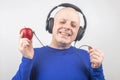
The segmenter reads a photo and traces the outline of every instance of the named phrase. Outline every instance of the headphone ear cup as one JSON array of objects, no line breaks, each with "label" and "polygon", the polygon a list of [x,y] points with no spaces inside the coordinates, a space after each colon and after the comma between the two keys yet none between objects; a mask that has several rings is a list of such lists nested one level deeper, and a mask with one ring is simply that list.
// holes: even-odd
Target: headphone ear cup
[{"label": "headphone ear cup", "polygon": [[54,18],[49,18],[48,22],[47,20],[46,30],[50,33],[52,33],[52,31],[54,23]]},{"label": "headphone ear cup", "polygon": [[81,40],[83,36],[85,31],[83,27],[82,29],[81,25],[80,28],[79,28],[77,36],[75,40],[75,41],[79,40],[77,41]]}]

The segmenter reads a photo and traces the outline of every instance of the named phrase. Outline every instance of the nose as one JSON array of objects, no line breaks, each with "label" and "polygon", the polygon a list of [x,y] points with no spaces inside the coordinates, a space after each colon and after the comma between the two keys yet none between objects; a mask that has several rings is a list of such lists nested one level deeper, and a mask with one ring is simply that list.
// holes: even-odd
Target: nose
[{"label": "nose", "polygon": [[66,23],[65,25],[64,23],[63,29],[64,27],[65,31],[69,31],[71,27],[70,23]]},{"label": "nose", "polygon": [[62,28],[66,31],[69,31],[70,29],[70,27],[66,26],[65,26]]}]

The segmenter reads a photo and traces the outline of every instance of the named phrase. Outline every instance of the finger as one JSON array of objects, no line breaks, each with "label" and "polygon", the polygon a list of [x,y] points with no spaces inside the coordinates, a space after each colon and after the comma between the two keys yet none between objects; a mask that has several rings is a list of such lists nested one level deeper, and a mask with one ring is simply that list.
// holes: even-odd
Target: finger
[{"label": "finger", "polygon": [[90,59],[90,62],[93,63],[97,64],[101,64],[103,59],[102,57],[98,57],[94,55],[94,58],[93,55]]},{"label": "finger", "polygon": [[90,53],[90,59],[97,59],[98,61],[99,57],[98,55],[93,55],[95,54],[91,55]]},{"label": "finger", "polygon": [[104,53],[98,49],[94,50],[98,53],[100,53],[98,55],[104,58]]},{"label": "finger", "polygon": [[22,31],[20,34],[20,38],[23,38],[24,36]]},{"label": "finger", "polygon": [[93,51],[95,52],[91,52],[90,55],[90,57],[95,56],[100,57],[102,55],[100,53]]},{"label": "finger", "polygon": [[98,63],[99,62],[99,58],[90,58],[90,61],[93,63]]},{"label": "finger", "polygon": [[[94,54],[90,56],[90,60],[93,60],[93,59],[98,60],[95,62],[101,63],[102,62],[104,57],[103,56],[99,54],[99,55]],[[92,61],[92,62],[93,62],[94,61]]]},{"label": "finger", "polygon": [[21,40],[20,38],[20,43],[19,43],[21,47],[25,47],[31,45],[31,41],[26,38],[22,38]]},{"label": "finger", "polygon": [[97,68],[103,63],[96,60],[95,62],[95,60],[91,62],[91,66],[94,68]]},{"label": "finger", "polygon": [[92,68],[96,68],[96,64],[92,63],[91,66]]},{"label": "finger", "polygon": [[21,47],[25,48],[30,45],[29,44],[27,41],[21,41],[20,44]]},{"label": "finger", "polygon": [[99,51],[101,50],[95,49],[91,49],[89,52],[90,54],[93,53],[96,55],[101,56],[105,55],[102,53],[104,52]]},{"label": "finger", "polygon": [[95,52],[95,48],[89,47],[88,49],[90,54],[93,52]]},{"label": "finger", "polygon": [[103,53],[103,52],[96,48],[95,47],[92,51],[98,52],[99,53]]},{"label": "finger", "polygon": [[92,63],[91,66],[93,68],[97,68],[101,65],[93,63]]},{"label": "finger", "polygon": [[94,50],[94,48],[90,46],[88,46],[88,51],[90,55]]},{"label": "finger", "polygon": [[91,50],[93,48],[90,46],[88,46],[88,50]]}]

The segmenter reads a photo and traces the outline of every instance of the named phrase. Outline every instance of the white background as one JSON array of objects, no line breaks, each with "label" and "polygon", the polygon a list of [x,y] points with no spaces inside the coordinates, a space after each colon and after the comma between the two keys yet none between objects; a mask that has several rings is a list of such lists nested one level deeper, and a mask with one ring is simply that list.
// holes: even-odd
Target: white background
[{"label": "white background", "polygon": [[[118,0],[42,0],[44,1],[36,0],[0,0],[0,80],[11,80],[11,79],[15,74],[18,69],[19,65],[21,61],[21,57],[22,57],[18,49],[19,31],[19,30],[25,26],[28,27],[32,28],[36,33],[39,38],[45,45],[49,44],[49,43],[51,39],[51,35],[45,30],[46,20],[47,15],[52,8],[57,5],[63,2],[67,2],[72,3],[80,7],[86,16],[87,18],[88,24],[86,32],[84,37],[81,41],[77,42],[76,46],[78,47],[83,44],[87,44],[91,45],[96,48],[98,48],[104,52],[105,53],[105,57],[103,63],[104,72],[106,80],[119,80],[120,78],[120,69],[119,71],[120,65],[120,31],[119,33],[120,27],[120,1]],[[34,47],[41,47],[41,45],[38,41],[34,35],[33,39],[33,43]]]}]

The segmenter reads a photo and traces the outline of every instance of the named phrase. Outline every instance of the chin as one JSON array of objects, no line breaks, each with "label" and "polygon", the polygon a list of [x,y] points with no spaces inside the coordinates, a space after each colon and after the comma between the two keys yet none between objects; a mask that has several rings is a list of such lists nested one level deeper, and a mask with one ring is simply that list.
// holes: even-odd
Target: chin
[{"label": "chin", "polygon": [[71,43],[72,42],[65,40],[59,41],[60,44],[66,45],[70,45]]},{"label": "chin", "polygon": [[59,45],[64,48],[66,48],[70,47],[70,43],[60,42]]}]

